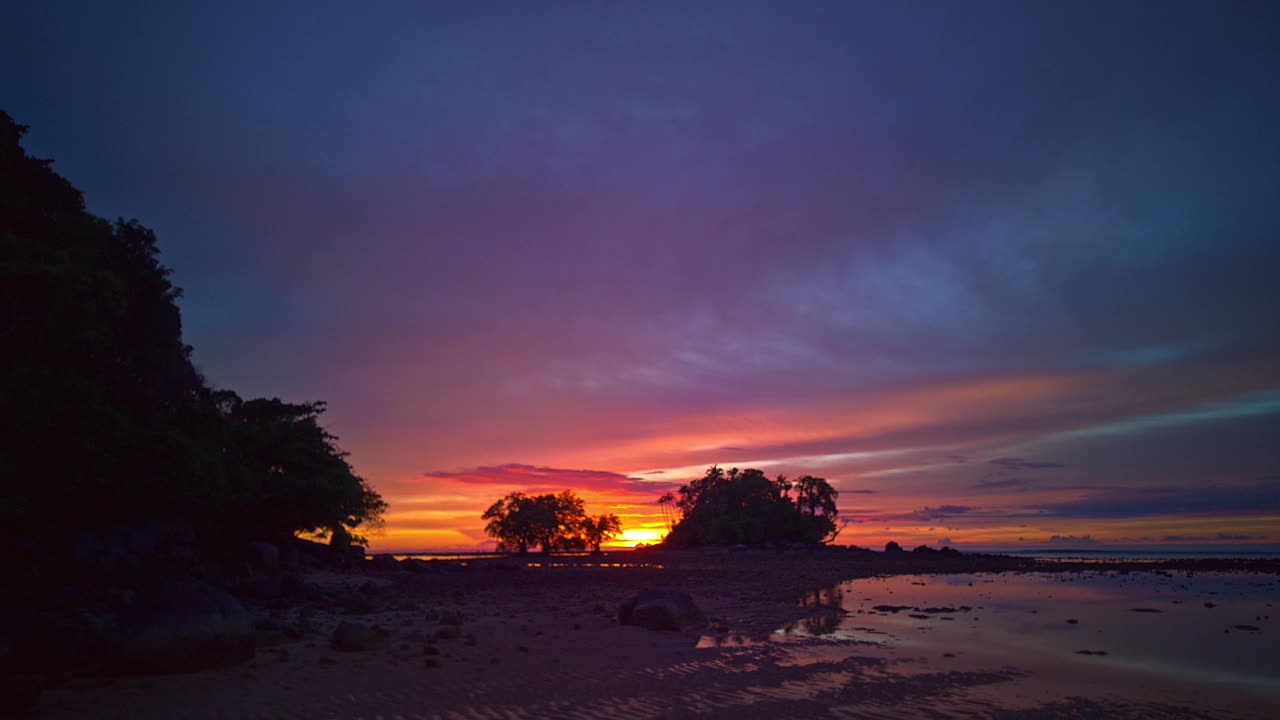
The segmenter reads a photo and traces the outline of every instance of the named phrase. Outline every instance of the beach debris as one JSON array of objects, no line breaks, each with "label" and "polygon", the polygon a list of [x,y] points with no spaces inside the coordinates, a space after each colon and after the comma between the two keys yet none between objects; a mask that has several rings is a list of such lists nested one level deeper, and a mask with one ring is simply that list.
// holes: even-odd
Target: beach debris
[{"label": "beach debris", "polygon": [[1069,618],[1064,621],[1068,624],[1074,625],[1079,623],[1078,619],[1073,618]]},{"label": "beach debris", "polygon": [[1211,602],[1206,602],[1202,605],[1206,608],[1212,609],[1212,608],[1216,607],[1216,604]]},{"label": "beach debris", "polygon": [[1246,624],[1242,624],[1233,626],[1234,629],[1245,631],[1255,632],[1259,632],[1260,628],[1254,625]]},{"label": "beach debris", "polygon": [[1144,607],[1140,607],[1136,608],[1131,608],[1130,612],[1147,613],[1160,613],[1164,611],[1156,608]]},{"label": "beach debris", "polygon": [[1086,649],[1084,650],[1079,650],[1075,651],[1075,655],[1076,654],[1091,656],[1104,656],[1108,655],[1108,652],[1104,650],[1090,650]]},{"label": "beach debris", "polygon": [[620,623],[627,625],[634,625],[657,631],[667,630],[678,631],[692,627],[706,625],[707,618],[688,593],[662,589],[656,589],[639,593],[626,601],[620,606],[617,617]]},{"label": "beach debris", "polygon": [[383,629],[349,621],[343,621],[336,628],[331,639],[331,648],[341,652],[363,652],[379,650],[388,647],[390,642],[390,633]]}]

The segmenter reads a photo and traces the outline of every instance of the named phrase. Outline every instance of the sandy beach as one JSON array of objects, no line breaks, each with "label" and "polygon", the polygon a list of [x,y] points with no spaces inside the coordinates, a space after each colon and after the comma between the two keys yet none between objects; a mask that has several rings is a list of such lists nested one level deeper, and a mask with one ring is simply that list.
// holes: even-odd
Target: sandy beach
[{"label": "sandy beach", "polygon": [[[325,591],[312,602],[263,602],[253,608],[260,627],[256,657],[247,664],[183,675],[136,677],[75,676],[45,690],[36,709],[37,718],[362,718],[999,717],[1266,718],[1280,711],[1280,677],[1273,663],[1258,667],[1253,686],[1244,687],[1201,672],[1198,679],[1125,667],[1122,643],[1094,628],[1106,610],[1123,622],[1186,624],[1172,610],[1192,607],[1198,578],[1229,578],[1252,591],[1245,630],[1229,630],[1223,647],[1263,646],[1277,627],[1266,611],[1280,596],[1277,562],[1186,561],[1170,564],[1052,565],[1011,558],[853,559],[842,552],[719,551],[615,553],[602,557],[438,562],[419,572],[366,570],[312,573],[308,580]],[[618,623],[617,607],[637,591],[658,587],[688,591],[707,615],[707,626],[679,632],[658,632]],[[932,643],[942,627],[995,627],[1001,616],[1043,619],[1078,633],[1052,642],[1014,624],[1006,635],[970,634]],[[1033,607],[1000,602],[1037,595],[1026,584],[1041,576],[1066,588],[1082,581],[1096,589],[1092,612],[1065,590]],[[1173,594],[1160,612],[1142,613],[1097,593],[1120,585]],[[385,630],[366,651],[343,652],[333,647],[334,631],[344,622]],[[1037,652],[1010,653],[1001,637],[1025,637]],[[1229,594],[1215,596],[1226,608]]]}]

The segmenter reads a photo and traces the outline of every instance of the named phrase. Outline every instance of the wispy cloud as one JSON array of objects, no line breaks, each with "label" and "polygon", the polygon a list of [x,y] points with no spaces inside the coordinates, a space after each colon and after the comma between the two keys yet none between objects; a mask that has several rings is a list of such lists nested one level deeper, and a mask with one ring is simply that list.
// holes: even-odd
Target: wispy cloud
[{"label": "wispy cloud", "polygon": [[1047,539],[1047,543],[1055,545],[1094,545],[1099,543],[1094,539],[1089,535],[1079,536],[1069,535],[1065,536],[1059,535],[1053,535]]},{"label": "wispy cloud", "polygon": [[1066,465],[1058,462],[1040,461],[1034,461],[1016,457],[1004,457],[990,460],[989,464],[998,466],[1006,470],[1017,471],[1028,471],[1035,470],[1064,468]]},{"label": "wispy cloud", "polygon": [[1158,516],[1201,515],[1226,515],[1280,513],[1280,489],[1273,484],[1246,485],[1195,487],[1115,487],[1094,491],[1079,499],[1045,503],[1031,508],[1046,517],[1069,518],[1136,518]]},{"label": "wispy cloud", "polygon": [[1227,400],[1203,403],[1187,409],[1131,417],[1107,422],[1057,434],[1057,439],[1086,438],[1096,436],[1137,434],[1188,425],[1249,418],[1280,413],[1280,390],[1268,390],[1248,394]]},{"label": "wispy cloud", "polygon": [[1004,489],[1024,487],[1030,486],[1034,481],[1024,478],[1009,478],[1007,479],[1001,479],[985,480],[977,483],[973,487],[977,489]]}]

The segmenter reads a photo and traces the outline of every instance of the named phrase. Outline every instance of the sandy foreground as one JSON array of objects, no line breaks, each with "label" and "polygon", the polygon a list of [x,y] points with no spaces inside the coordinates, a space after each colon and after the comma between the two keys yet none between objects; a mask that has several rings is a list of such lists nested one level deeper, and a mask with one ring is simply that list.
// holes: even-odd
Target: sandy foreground
[{"label": "sandy foreground", "polygon": [[[851,578],[877,574],[1026,568],[1027,561],[853,561],[837,553],[752,551],[649,554],[618,553],[607,557],[447,564],[429,573],[359,571],[311,574],[311,582],[340,590],[332,599],[300,606],[262,604],[254,610],[265,622],[302,629],[302,638],[266,638],[250,663],[185,675],[74,678],[44,692],[37,707],[36,718],[752,718],[827,717],[874,718],[977,717],[1020,718],[1146,718],[1277,717],[1277,698],[1181,698],[1152,687],[1099,691],[1096,696],[1038,695],[1025,670],[1014,666],[967,667],[932,658],[856,652],[831,643],[766,641],[780,628],[834,615],[835,610],[798,604],[803,594]],[[635,592],[659,586],[690,592],[712,622],[707,629],[658,632],[617,624],[616,607]],[[329,647],[333,631],[343,620],[384,628],[392,635],[386,648],[342,653]],[[1247,569],[1275,573],[1275,563],[1255,564]],[[1003,691],[1020,680],[1022,692]]]}]

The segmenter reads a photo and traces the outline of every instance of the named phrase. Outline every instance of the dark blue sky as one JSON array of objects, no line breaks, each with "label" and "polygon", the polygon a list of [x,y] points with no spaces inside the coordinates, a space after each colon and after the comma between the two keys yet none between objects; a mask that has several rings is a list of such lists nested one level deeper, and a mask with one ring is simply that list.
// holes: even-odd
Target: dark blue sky
[{"label": "dark blue sky", "polygon": [[879,535],[978,542],[1089,536],[1106,540],[1280,536],[1280,283],[1278,7],[1269,3],[595,3],[163,4],[50,3],[0,9],[0,107],[32,127],[26,145],[84,190],[93,212],[137,218],[156,229],[183,298],[187,337],[210,380],[244,393],[330,401],[330,422],[357,465],[392,501],[388,545],[466,545],[479,534],[478,509],[508,486],[579,484],[594,502],[631,505],[628,528],[659,520],[630,477],[682,479],[713,462],[825,474],[845,495],[860,538]]}]

